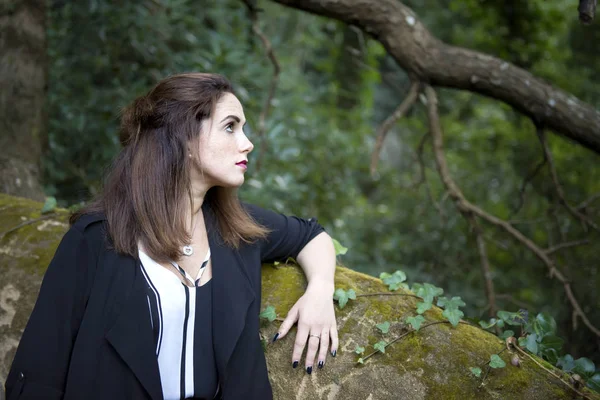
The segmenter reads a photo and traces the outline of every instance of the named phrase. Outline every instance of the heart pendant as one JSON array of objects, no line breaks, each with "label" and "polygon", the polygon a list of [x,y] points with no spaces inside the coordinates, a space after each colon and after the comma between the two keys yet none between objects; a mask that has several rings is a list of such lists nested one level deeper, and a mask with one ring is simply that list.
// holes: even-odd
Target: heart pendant
[{"label": "heart pendant", "polygon": [[193,253],[193,248],[191,246],[187,245],[183,247],[183,254],[187,256],[191,256]]}]

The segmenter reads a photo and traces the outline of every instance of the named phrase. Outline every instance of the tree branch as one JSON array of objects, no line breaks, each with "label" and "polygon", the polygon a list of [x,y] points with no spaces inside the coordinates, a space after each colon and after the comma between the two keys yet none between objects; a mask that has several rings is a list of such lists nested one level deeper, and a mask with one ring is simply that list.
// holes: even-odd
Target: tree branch
[{"label": "tree branch", "polygon": [[578,9],[579,15],[579,20],[584,24],[591,24],[595,17],[596,8],[597,4],[597,0],[579,0],[579,5]]},{"label": "tree branch", "polygon": [[526,176],[523,182],[519,192],[519,203],[513,212],[513,214],[517,214],[520,210],[524,204],[525,200],[525,191],[528,184],[537,174],[546,163],[547,161],[546,155],[547,154],[543,153],[543,159],[535,168],[531,173]]},{"label": "tree branch", "polygon": [[370,171],[371,169],[371,175],[374,176],[376,171],[381,149],[386,136],[389,130],[399,119],[403,117],[416,101],[418,96],[420,84],[419,82],[413,82],[406,97],[393,113],[382,123],[377,132],[377,137],[375,147],[372,155]]},{"label": "tree branch", "polygon": [[437,97],[435,90],[429,86],[425,86],[425,92],[427,97],[428,111],[428,115],[433,144],[433,149],[438,170],[443,183],[447,188],[458,209],[463,213],[471,213],[493,225],[503,229],[531,251],[545,264],[549,271],[550,277],[559,280],[563,285],[568,299],[574,310],[574,319],[580,317],[586,326],[595,334],[600,337],[600,330],[591,323],[573,293],[570,282],[567,279],[557,268],[553,261],[545,250],[536,245],[533,241],[516,229],[506,221],[489,214],[467,200],[451,177],[443,150],[443,138],[442,131],[439,119]]},{"label": "tree branch", "polygon": [[585,245],[590,243],[590,241],[586,239],[582,240],[575,241],[567,242],[566,242],[555,245],[545,250],[546,254],[550,255],[551,254],[561,249],[566,248],[578,246]]},{"label": "tree branch", "polygon": [[253,31],[260,39],[266,52],[266,54],[273,66],[273,74],[269,88],[268,94],[264,104],[263,109],[259,117],[259,123],[257,136],[260,143],[259,148],[256,168],[255,169],[256,171],[260,170],[261,161],[264,155],[266,148],[265,130],[266,120],[270,110],[272,101],[276,90],[281,69],[268,37],[263,33],[258,24],[257,11],[252,1],[253,0],[242,0],[247,7],[251,22]]},{"label": "tree branch", "polygon": [[548,162],[552,180],[558,197],[560,202],[568,211],[571,214],[582,222],[585,229],[588,224],[589,225],[598,232],[600,229],[593,221],[573,207],[566,200],[563,188],[560,184],[551,152],[545,137],[545,133],[542,127],[538,125],[536,126],[537,134],[542,146],[545,156],[545,158]]},{"label": "tree branch", "polygon": [[480,254],[482,273],[485,282],[486,294],[488,300],[489,312],[490,317],[495,316],[497,312],[496,297],[492,275],[486,248],[486,244],[480,227],[475,217],[469,213],[467,219],[473,228],[475,233],[478,250]]},{"label": "tree branch", "polygon": [[505,102],[520,112],[555,132],[569,138],[600,154],[600,112],[572,95],[550,85],[526,71],[498,58],[474,51],[445,44],[433,36],[419,20],[413,11],[398,0],[380,0],[376,2],[369,0],[272,0],[277,3],[316,14],[337,19],[359,27],[382,43],[389,53],[408,74],[418,80],[432,85],[470,91]]}]

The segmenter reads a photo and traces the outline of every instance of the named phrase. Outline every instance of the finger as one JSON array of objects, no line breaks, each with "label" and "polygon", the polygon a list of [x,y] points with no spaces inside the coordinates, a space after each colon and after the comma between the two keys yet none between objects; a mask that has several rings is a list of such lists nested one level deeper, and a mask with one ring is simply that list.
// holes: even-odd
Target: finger
[{"label": "finger", "polygon": [[321,338],[320,343],[318,359],[318,369],[322,369],[325,363],[330,340],[329,329],[324,329],[321,334]]},{"label": "finger", "polygon": [[280,327],[273,339],[273,342],[286,336],[286,335],[298,319],[298,313],[297,308],[292,308],[288,313],[285,319],[280,326]]},{"label": "finger", "polygon": [[293,368],[296,368],[300,360],[306,344],[308,338],[309,330],[307,326],[300,324],[298,328],[296,335],[292,357]]},{"label": "finger", "polygon": [[334,324],[329,332],[331,340],[331,353],[333,357],[335,357],[337,353],[338,345],[338,333],[337,326],[338,325]]},{"label": "finger", "polygon": [[311,375],[314,364],[316,355],[319,347],[320,339],[320,332],[311,332],[308,339],[308,346],[305,362],[306,372]]}]

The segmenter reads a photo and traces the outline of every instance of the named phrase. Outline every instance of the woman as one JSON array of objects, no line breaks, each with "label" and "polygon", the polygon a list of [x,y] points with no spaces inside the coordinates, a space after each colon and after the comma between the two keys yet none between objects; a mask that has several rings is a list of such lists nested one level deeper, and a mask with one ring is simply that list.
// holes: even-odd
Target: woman
[{"label": "woman", "polygon": [[264,355],[258,335],[261,298],[261,263],[295,257],[305,272],[309,283],[305,293],[290,311],[272,341],[283,338],[297,320],[298,328],[291,363],[296,368],[306,347],[305,371],[310,374],[315,362],[322,369],[329,350],[334,357],[339,343],[332,300],[335,257],[332,240],[315,221],[289,217],[240,203],[235,191],[243,182],[253,146],[244,133],[245,114],[228,81],[220,75],[195,73],[172,76],[162,81],[146,95],[135,100],[123,113],[120,138],[124,146],[108,175],[103,193],[94,203],[71,217],[71,225],[46,272],[38,299],[21,340],[6,383],[7,399],[181,399],[185,398],[272,399]]}]

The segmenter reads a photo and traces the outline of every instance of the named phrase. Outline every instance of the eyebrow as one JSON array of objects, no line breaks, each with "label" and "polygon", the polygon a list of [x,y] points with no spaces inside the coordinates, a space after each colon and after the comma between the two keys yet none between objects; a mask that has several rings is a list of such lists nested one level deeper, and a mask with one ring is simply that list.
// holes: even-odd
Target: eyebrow
[{"label": "eyebrow", "polygon": [[230,118],[234,120],[239,123],[241,122],[239,121],[241,121],[239,117],[235,115],[229,115],[225,117],[220,123],[224,122],[225,121]]}]

